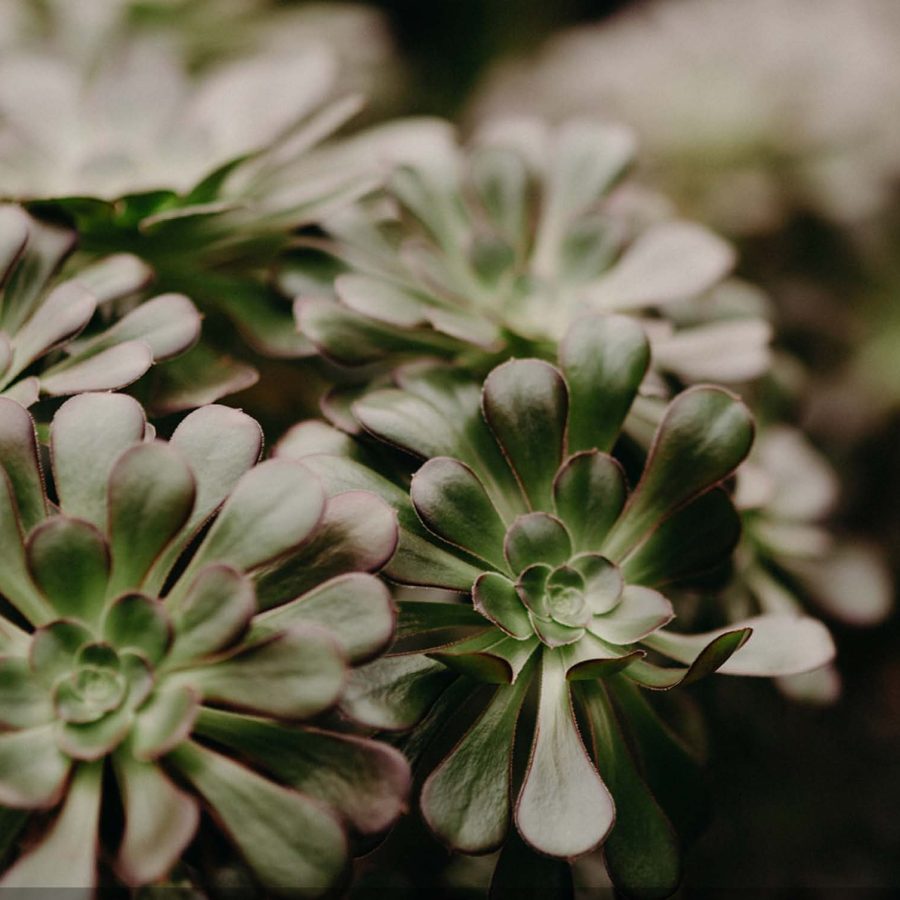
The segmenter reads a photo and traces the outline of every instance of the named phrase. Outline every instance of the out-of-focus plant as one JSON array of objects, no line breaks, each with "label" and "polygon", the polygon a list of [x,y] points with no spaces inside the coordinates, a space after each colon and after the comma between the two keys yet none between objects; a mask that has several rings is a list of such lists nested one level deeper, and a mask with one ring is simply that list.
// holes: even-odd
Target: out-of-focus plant
[{"label": "out-of-focus plant", "polygon": [[[4,807],[5,850],[32,811],[34,824],[0,883],[5,888],[93,887],[98,881],[98,853],[109,859],[117,879],[135,887],[166,877],[192,839],[205,806],[269,893],[318,896],[342,879],[349,861],[349,834],[376,834],[389,826],[402,809],[409,775],[399,752],[365,738],[329,730],[320,717],[342,696],[348,667],[368,660],[391,640],[395,615],[385,586],[369,572],[390,556],[397,536],[393,513],[379,498],[359,491],[326,498],[317,478],[302,465],[284,460],[259,463],[261,432],[256,422],[236,409],[206,406],[185,417],[168,443],[156,440],[139,404],[123,394],[83,394],[63,404],[50,425],[52,492],[45,485],[33,420],[17,402],[0,398],[0,528],[3,532],[0,589],[4,598],[0,634],[0,802]],[[125,819],[121,830],[104,819],[108,791],[116,792]]]},{"label": "out-of-focus plant", "polygon": [[[737,575],[726,598],[732,610],[798,613],[802,608],[799,597],[808,598],[833,619],[857,626],[875,625],[886,617],[892,608],[893,584],[887,567],[877,548],[867,541],[836,536],[823,524],[836,505],[840,488],[836,474],[800,431],[780,424],[764,430],[748,460],[738,471],[736,502],[744,517],[746,539],[737,552]],[[839,687],[839,676],[829,667],[793,680],[784,678],[780,684],[789,692],[807,699],[825,701],[835,698]]]},{"label": "out-of-focus plant", "polygon": [[[479,854],[505,845],[496,876],[497,888],[522,885],[529,867],[518,859],[526,845],[553,859],[575,858],[605,841],[605,859],[614,882],[628,892],[666,897],[678,884],[680,865],[674,826],[692,821],[689,756],[653,714],[636,686],[663,691],[713,672],[769,676],[796,674],[828,664],[833,654],[832,640],[820,622],[791,613],[759,616],[700,635],[671,630],[676,608],[661,590],[718,566],[728,558],[740,535],[740,519],[721,484],[744,458],[752,441],[752,422],[744,404],[723,389],[700,386],[678,395],[667,408],[633,491],[613,451],[649,362],[649,348],[640,326],[625,317],[600,316],[575,321],[560,344],[558,368],[540,359],[514,360],[493,369],[482,387],[457,368],[418,365],[399,372],[399,386],[364,395],[352,408],[367,433],[424,461],[407,486],[393,468],[368,465],[362,447],[319,423],[298,424],[279,445],[278,456],[302,459],[330,490],[371,489],[397,508],[400,525],[399,548],[384,573],[396,582],[466,594],[445,600],[427,595],[401,600],[398,638],[386,657],[358,671],[343,702],[350,715],[379,729],[415,729],[405,747],[423,770],[422,812],[434,832],[455,850]],[[510,816],[520,837],[505,844]]]},{"label": "out-of-focus plant", "polygon": [[[410,780],[406,761],[372,734],[390,731],[421,774],[420,808],[433,832],[452,849],[473,854],[502,848],[494,888],[514,894],[566,888],[570,860],[602,845],[612,882],[628,895],[667,897],[680,882],[680,845],[699,829],[702,786],[686,742],[698,725],[678,699],[651,703],[642,689],[664,692],[712,673],[774,677],[785,692],[822,702],[840,688],[828,629],[802,612],[807,596],[839,620],[868,625],[888,613],[891,587],[883,563],[865,542],[831,534],[837,478],[800,432],[780,423],[797,406],[796,361],[771,348],[773,312],[763,292],[735,277],[732,245],[675,210],[715,223],[751,252],[750,277],[778,290],[785,274],[760,263],[782,223],[870,223],[896,170],[900,132],[883,110],[900,88],[884,59],[898,43],[900,17],[887,0],[764,2],[750,13],[735,0],[656,1],[550,44],[535,65],[507,67],[475,100],[476,131],[462,143],[443,120],[398,120],[351,132],[368,92],[377,116],[389,105],[396,68],[381,18],[360,7],[239,0],[0,0],[0,195],[13,202],[0,208],[0,736],[0,842],[6,887],[149,885],[167,879],[205,889],[317,894],[341,890],[352,851],[368,846],[401,814]],[[266,389],[297,416],[326,381],[338,385],[321,406],[331,422],[301,421],[262,464],[260,427],[244,413],[206,404],[258,377],[237,351],[312,363],[257,365],[289,374]],[[163,443],[135,398],[108,393],[140,380],[131,390],[155,414],[200,406]],[[631,127],[643,138],[650,190],[628,176],[636,155]],[[26,407],[55,413],[44,448]],[[763,423],[754,451],[751,413],[738,396],[708,380],[740,391]],[[220,867],[224,837],[243,860]]]},{"label": "out-of-focus plant", "polygon": [[646,167],[694,215],[731,233],[777,229],[795,209],[811,209],[841,223],[859,222],[883,208],[899,172],[900,132],[884,107],[900,100],[900,79],[895,62],[900,45],[900,11],[892,0],[790,0],[763,0],[752,5],[735,0],[664,0],[636,5],[606,21],[556,36],[530,60],[500,63],[475,100],[473,115],[482,120],[514,112],[538,114],[553,120],[587,114],[607,117],[634,126],[641,139]]},{"label": "out-of-focus plant", "polygon": [[[110,253],[131,252],[152,265],[161,289],[186,293],[207,313],[221,313],[237,322],[244,339],[256,350],[276,358],[309,355],[310,346],[293,327],[290,305],[269,273],[276,259],[291,248],[293,233],[369,190],[379,181],[380,168],[368,142],[365,157],[349,144],[320,146],[363,106],[360,95],[349,93],[358,79],[344,77],[354,40],[371,38],[367,26],[330,28],[332,17],[323,10],[282,11],[306,36],[293,42],[288,39],[293,26],[263,28],[247,49],[224,53],[196,69],[189,65],[190,56],[163,26],[164,12],[143,27],[132,21],[165,4],[98,4],[94,20],[79,6],[80,38],[67,26],[72,4],[44,4],[44,25],[58,40],[24,40],[5,53],[0,69],[0,162],[4,169],[3,195],[29,203],[40,215],[62,218],[78,228],[80,254],[73,267]],[[246,367],[224,360],[222,351],[239,351],[223,327],[211,322],[210,340],[167,370],[175,405],[190,391],[208,401],[227,390],[245,387],[252,380]],[[250,34],[240,23],[253,12],[244,4],[221,27],[234,36]],[[171,22],[185,24],[180,8],[169,10]],[[68,46],[66,36],[81,46],[80,53]]]},{"label": "out-of-focus plant", "polygon": [[725,242],[700,226],[674,218],[663,200],[622,179],[633,160],[634,145],[629,131],[581,119],[552,130],[531,119],[492,124],[466,148],[459,147],[450,128],[432,130],[413,161],[393,173],[386,192],[325,220],[327,239],[312,244],[342,262],[347,271],[334,281],[334,296],[318,295],[301,281],[296,282],[298,328],[332,359],[349,366],[435,354],[483,373],[497,360],[521,352],[553,358],[557,342],[575,317],[588,311],[619,311],[639,317],[653,340],[656,369],[687,380],[746,381],[767,370],[770,328],[765,319],[765,303],[749,286],[727,279],[735,254]]},{"label": "out-of-focus plant", "polygon": [[[766,298],[751,286],[726,277],[734,261],[731,247],[704,228],[673,217],[664,200],[622,178],[634,154],[631,136],[620,128],[577,120],[554,130],[525,119],[493,124],[464,151],[457,146],[450,131],[433,130],[414,163],[397,169],[384,196],[376,195],[325,221],[328,238],[310,243],[342,262],[346,270],[335,279],[333,292],[295,280],[298,328],[333,360],[358,369],[362,381],[382,378],[386,364],[440,356],[481,376],[498,360],[521,354],[555,359],[559,338],[582,313],[601,310],[629,313],[647,331],[653,348],[651,368],[625,427],[630,435],[649,447],[668,394],[682,384],[705,380],[742,385],[767,374],[773,365]],[[890,608],[886,566],[871,549],[852,541],[838,554],[821,521],[830,510],[821,505],[814,511],[746,511],[747,553],[760,564],[740,567],[733,597],[748,591],[744,575],[758,583],[750,594],[757,597],[766,573],[796,559],[791,579],[782,583],[783,600],[796,606],[819,593],[829,611],[857,624],[882,618]],[[801,442],[766,438],[767,425],[753,469],[757,486],[765,482],[770,493],[786,495],[772,485],[785,469],[804,468],[813,450],[797,455]],[[360,390],[344,388],[328,397],[322,408],[334,423],[347,430],[359,429],[347,407]],[[813,518],[819,539],[817,556],[803,555],[791,539]],[[795,571],[828,556],[831,578],[818,578]],[[839,597],[847,585],[832,591],[846,575],[858,588]],[[771,517],[788,520],[775,530]],[[293,284],[290,269],[282,277]]]},{"label": "out-of-focus plant", "polygon": [[361,4],[341,2],[286,4],[271,0],[84,0],[76,5],[62,0],[1,0],[0,19],[4,26],[1,39],[11,48],[46,51],[80,66],[84,75],[115,48],[132,41],[149,39],[169,47],[187,72],[201,75],[215,65],[261,55],[275,55],[286,58],[326,45],[339,60],[340,92],[363,92],[378,109],[393,105],[401,88],[401,69],[391,34],[384,17],[375,9]]},{"label": "out-of-focus plant", "polygon": [[77,279],[63,279],[58,273],[75,248],[77,237],[73,231],[43,223],[27,215],[20,206],[0,205],[0,393],[29,407],[41,396],[62,396],[87,391],[117,389],[134,383],[156,363],[181,355],[197,341],[200,331],[200,315],[190,301],[179,293],[156,296],[121,316],[114,315],[118,304],[140,293],[152,280],[152,271],[135,256],[120,254],[107,257],[80,271]]}]

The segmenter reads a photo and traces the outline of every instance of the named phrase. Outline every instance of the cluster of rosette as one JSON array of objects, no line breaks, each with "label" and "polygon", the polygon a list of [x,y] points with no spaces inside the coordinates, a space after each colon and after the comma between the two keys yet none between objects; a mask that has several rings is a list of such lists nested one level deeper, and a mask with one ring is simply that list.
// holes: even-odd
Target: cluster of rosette
[{"label": "cluster of rosette", "polygon": [[337,211],[323,220],[327,237],[310,241],[346,268],[331,284],[314,287],[298,278],[295,310],[300,331],[327,357],[349,366],[432,355],[461,362],[467,369],[485,373],[493,361],[524,354],[548,357],[575,317],[588,313],[623,313],[642,320],[654,345],[654,370],[676,375],[683,381],[743,382],[763,374],[770,365],[766,301],[747,285],[728,278],[736,257],[728,243],[698,224],[674,217],[666,204],[625,177],[635,157],[635,142],[627,128],[587,119],[572,120],[553,130],[535,118],[493,122],[461,146],[450,127],[410,132],[407,153],[394,166],[384,192]]},{"label": "cluster of rosette", "polygon": [[[628,318],[596,316],[577,321],[561,341],[557,366],[535,359],[511,360],[492,370],[482,386],[454,368],[420,364],[399,371],[397,387],[371,392],[352,411],[369,436],[425,461],[406,484],[403,462],[378,463],[367,445],[312,423],[300,424],[280,443],[279,454],[304,460],[330,490],[363,489],[378,493],[397,509],[400,525],[399,548],[384,572],[396,582],[452,593],[437,596],[426,590],[401,598],[398,637],[386,656],[358,671],[342,704],[350,715],[379,729],[416,728],[407,748],[423,771],[421,810],[434,832],[457,851],[483,853],[504,845],[513,855],[526,845],[549,857],[574,858],[605,842],[606,862],[614,882],[628,891],[673,891],[680,875],[674,824],[687,819],[676,784],[689,759],[636,689],[665,690],[715,672],[769,676],[803,672],[829,662],[834,649],[826,629],[812,619],[791,615],[762,616],[697,635],[674,627],[679,585],[726,562],[740,535],[740,519],[723,484],[751,448],[753,423],[741,400],[721,388],[698,386],[678,395],[667,408],[633,489],[620,459],[628,460],[629,439],[621,435],[650,358],[643,330]],[[498,878],[528,870],[501,858]],[[507,842],[510,818],[519,837]]]},{"label": "cluster of rosette", "polygon": [[[49,469],[45,473],[33,418],[18,402],[0,398],[0,591],[4,597],[0,627],[0,796],[5,850],[26,825],[25,839],[0,883],[4,887],[90,887],[112,876],[134,887],[166,878],[196,834],[202,811],[206,809],[268,892],[314,895],[332,888],[347,872],[352,836],[383,832],[403,810],[408,784],[408,764],[395,749],[330,726],[327,714],[345,690],[349,669],[376,656],[392,639],[396,614],[386,586],[371,573],[391,556],[396,540],[394,514],[378,497],[356,491],[327,499],[318,479],[301,464],[281,459],[259,463],[263,437],[255,420],[223,406],[204,406],[184,418],[167,442],[157,440],[138,402],[125,395],[86,393],[62,404],[50,424]],[[121,826],[107,818],[118,802]]]},{"label": "cluster of rosette", "polygon": [[[202,317],[189,299],[178,293],[160,294],[136,306],[132,301],[152,283],[153,271],[136,256],[120,252],[79,268],[75,277],[58,276],[76,249],[77,232],[29,216],[20,206],[0,205],[0,394],[30,406],[42,396],[64,396],[80,392],[119,389],[138,381],[156,364],[182,355],[199,340]],[[182,398],[173,408],[191,407],[193,398]]]}]

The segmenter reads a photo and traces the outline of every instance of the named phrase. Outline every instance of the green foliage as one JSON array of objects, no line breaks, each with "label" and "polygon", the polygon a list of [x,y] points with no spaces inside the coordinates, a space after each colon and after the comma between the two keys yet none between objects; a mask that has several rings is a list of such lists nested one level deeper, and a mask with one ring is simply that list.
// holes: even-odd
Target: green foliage
[{"label": "green foliage", "polygon": [[[735,396],[719,388],[695,387],[675,397],[664,413],[636,485],[631,489],[619,461],[591,441],[613,448],[648,363],[645,339],[630,320],[599,318],[577,322],[562,343],[560,368],[534,358],[507,362],[491,371],[481,388],[441,365],[403,372],[401,387],[370,393],[353,410],[366,432],[425,460],[403,491],[354,458],[320,452],[321,437],[308,442],[296,431],[281,446],[281,454],[303,459],[332,491],[352,486],[377,491],[399,512],[400,536],[397,552],[385,570],[388,577],[407,584],[471,593],[471,603],[427,597],[401,600],[397,641],[385,657],[360,670],[342,704],[350,714],[381,729],[422,721],[416,740],[440,747],[421,791],[422,813],[440,839],[463,852],[484,853],[504,843],[510,818],[526,845],[550,857],[573,858],[611,838],[610,875],[628,893],[669,893],[678,884],[678,853],[672,825],[644,782],[641,734],[622,707],[628,684],[663,691],[714,672],[771,675],[808,671],[831,660],[832,641],[819,622],[790,616],[759,617],[700,635],[669,630],[676,608],[658,588],[716,567],[732,552],[740,533],[738,516],[721,485],[747,455],[753,435],[749,412]],[[437,714],[442,696],[461,689],[476,698],[483,683],[493,685],[487,706],[460,734],[453,706]],[[596,360],[619,359],[632,378],[592,379]],[[452,677],[435,682],[436,669],[412,662],[423,655],[447,668]],[[515,763],[522,741],[531,745],[525,769]],[[633,828],[644,835],[638,848],[628,836]],[[617,826],[616,808],[626,810]]]},{"label": "green foliage", "polygon": [[[155,363],[179,356],[197,342],[200,332],[200,316],[192,303],[179,293],[155,296],[110,323],[118,304],[140,293],[152,280],[152,271],[132,254],[110,255],[81,270],[75,279],[57,279],[57,272],[74,249],[78,235],[74,231],[37,221],[15,205],[0,206],[0,396],[11,397],[29,407],[42,396],[64,396],[86,391],[118,389],[138,381]],[[102,326],[93,326],[97,319],[106,320]]]},{"label": "green foliage", "polygon": [[[5,534],[0,589],[11,605],[2,621],[0,669],[0,803],[15,810],[61,809],[41,840],[21,855],[3,877],[3,887],[94,886],[97,848],[114,855],[117,878],[134,887],[166,877],[196,832],[201,804],[209,807],[262,884],[275,893],[313,895],[325,892],[341,878],[348,862],[348,835],[382,832],[402,810],[408,779],[406,763],[394,749],[364,739],[305,724],[335,705],[342,693],[348,668],[377,654],[391,638],[395,611],[385,586],[369,573],[392,553],[396,525],[381,500],[362,492],[327,500],[317,479],[299,463],[281,460],[258,463],[262,440],[259,426],[245,414],[220,406],[204,406],[183,419],[168,442],[156,440],[138,403],[125,395],[88,393],[71,399],[57,411],[49,429],[53,498],[45,489],[33,419],[14,400],[0,399],[0,516]],[[124,814],[124,830],[117,847],[100,822],[105,760],[110,761]],[[344,524],[351,515],[365,523],[355,532]],[[256,592],[266,584],[264,608]]]},{"label": "green foliage", "polygon": [[[495,897],[572,894],[572,861],[600,847],[610,879],[623,895],[662,899],[679,887],[682,849],[703,820],[704,792],[697,756],[652,697],[717,673],[777,678],[785,692],[822,701],[835,695],[834,645],[825,626],[803,614],[800,595],[812,592],[830,612],[860,624],[888,613],[890,581],[868,544],[836,541],[823,524],[838,494],[834,475],[767,400],[782,380],[766,298],[732,276],[736,250],[631,177],[637,150],[630,129],[577,116],[552,127],[537,119],[489,119],[461,142],[447,121],[393,120],[353,132],[360,86],[391,88],[378,21],[363,9],[169,0],[100,4],[82,21],[63,0],[1,5],[0,154],[11,184],[0,210],[0,843],[3,887],[182,887],[279,895],[334,895],[347,885],[352,855],[370,849],[407,808],[413,765],[420,816],[443,845],[466,855],[500,851],[491,888]],[[288,430],[267,461],[256,419],[214,401],[252,387],[240,400]],[[321,395],[322,420],[295,421]]]}]

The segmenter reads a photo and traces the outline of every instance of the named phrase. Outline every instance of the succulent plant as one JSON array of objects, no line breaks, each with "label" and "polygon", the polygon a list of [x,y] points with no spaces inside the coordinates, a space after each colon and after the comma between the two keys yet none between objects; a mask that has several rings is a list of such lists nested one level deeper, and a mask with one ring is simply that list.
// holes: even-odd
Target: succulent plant
[{"label": "succulent plant", "polygon": [[[815,620],[791,614],[760,616],[695,635],[670,629],[676,611],[663,589],[725,562],[740,537],[740,519],[721,484],[744,458],[752,442],[752,420],[740,400],[721,388],[698,386],[678,395],[667,408],[634,489],[613,450],[624,453],[621,429],[649,363],[649,349],[641,328],[628,318],[593,316],[576,321],[560,343],[558,366],[536,359],[511,360],[493,369],[481,387],[454,368],[414,365],[398,372],[398,388],[371,392],[353,407],[367,433],[424,461],[406,488],[391,470],[375,471],[352,439],[318,423],[301,423],[280,443],[278,455],[302,459],[332,491],[358,487],[378,492],[398,510],[401,540],[385,575],[398,583],[455,592],[472,600],[426,596],[401,600],[397,641],[386,656],[359,671],[342,702],[351,715],[377,728],[418,728],[407,747],[428,773],[420,794],[423,816],[438,836],[456,850],[480,854],[505,844],[510,816],[523,842],[548,857],[573,858],[605,842],[606,861],[614,882],[627,891],[668,894],[680,878],[674,824],[686,822],[678,782],[690,767],[683,750],[635,689],[666,690],[711,673],[770,676],[797,673],[828,664],[834,652],[828,631]],[[502,878],[517,867],[500,856]],[[516,854],[519,838],[505,846]]]},{"label": "succulent plant", "polygon": [[[90,66],[61,52],[19,48],[0,63],[0,161],[6,173],[0,196],[22,202],[39,215],[67,219],[79,233],[80,258],[89,260],[115,253],[133,253],[152,266],[162,290],[186,293],[206,312],[217,312],[237,321],[246,340],[267,355],[291,357],[310,353],[309,344],[296,333],[289,303],[267,274],[275,259],[292,244],[292,232],[371,189],[378,182],[371,163],[352,148],[318,146],[359,112],[363,100],[341,86],[339,60],[325,42],[306,40],[273,53],[221,59],[195,73],[171,45],[140,33],[113,41]],[[210,389],[247,387],[247,368],[229,366],[202,347],[171,371],[182,384],[210,371],[218,373]],[[227,341],[218,350],[234,353]]]},{"label": "succulent plant", "polygon": [[149,40],[171,47],[184,69],[200,80],[218,64],[276,56],[298,55],[324,46],[337,55],[341,67],[338,76],[340,92],[360,92],[376,100],[382,111],[400,88],[398,60],[386,20],[377,9],[351,2],[286,5],[273,0],[87,0],[76,8],[64,0],[4,0],[0,5],[0,21],[5,26],[0,41],[12,50],[37,49],[78,64],[83,78],[127,44]]},{"label": "succulent plant", "polygon": [[[54,817],[35,816],[35,828],[0,881],[3,887],[90,887],[97,883],[98,846],[120,880],[135,887],[164,878],[194,836],[202,808],[207,808],[268,893],[321,894],[341,880],[349,860],[348,834],[374,834],[387,828],[403,807],[408,778],[407,763],[396,750],[356,735],[331,730],[322,715],[335,705],[344,688],[348,667],[369,659],[390,641],[394,625],[392,601],[383,583],[369,573],[390,556],[397,536],[393,512],[371,493],[345,493],[327,500],[316,477],[300,464],[284,460],[258,463],[262,434],[254,419],[228,407],[206,406],[185,417],[167,442],[155,440],[138,402],[122,394],[87,394],[70,399],[57,412],[50,427],[50,468],[45,486],[33,420],[17,402],[0,397],[0,524],[2,539],[0,646],[0,803],[16,825],[31,812],[54,811]],[[108,791],[116,791],[124,819],[120,832],[104,820]]]},{"label": "succulent plant", "polygon": [[837,0],[763,0],[751,7],[736,0],[661,0],[629,7],[605,22],[556,34],[531,57],[499,64],[476,93],[470,120],[491,122],[498,116],[529,114],[556,121],[579,115],[599,115],[633,126],[642,141],[645,168],[684,208],[727,233],[774,231],[794,212],[811,210],[846,226],[884,210],[897,170],[899,131],[882,113],[883,104],[900,98],[900,78],[892,62],[900,47],[900,17],[892,0],[864,0],[850,5]]},{"label": "succulent plant", "polygon": [[[0,394],[30,406],[40,395],[61,396],[86,391],[117,389],[133,383],[156,363],[182,354],[198,340],[201,317],[189,299],[177,293],[156,296],[111,323],[114,303],[143,289],[152,279],[152,271],[136,257],[122,253],[107,257],[79,273],[79,278],[63,280],[56,275],[76,244],[75,232],[36,220],[14,205],[0,206]],[[85,330],[97,318],[103,323],[85,335]]]},{"label": "succulent plant", "polygon": [[[825,524],[838,502],[839,484],[835,472],[802,432],[784,425],[774,425],[763,429],[748,460],[738,469],[735,501],[742,514],[745,538],[737,554],[736,574],[726,598],[731,610],[760,610],[774,613],[797,612],[807,600],[833,619],[855,626],[873,626],[888,616],[892,607],[892,580],[885,561],[869,541],[833,533]],[[832,666],[779,682],[788,693],[809,700],[824,702],[836,699],[840,689],[839,675]]]},{"label": "succulent plant", "polygon": [[345,209],[324,222],[330,238],[312,243],[343,262],[348,270],[335,280],[333,296],[297,284],[296,312],[299,329],[328,357],[349,366],[432,355],[452,359],[484,373],[498,360],[517,354],[553,359],[557,343],[574,319],[587,312],[623,312],[641,318],[652,337],[655,367],[689,382],[709,379],[730,382],[752,379],[767,370],[770,329],[761,300],[747,285],[724,280],[735,260],[729,245],[698,225],[671,217],[661,200],[619,181],[633,160],[634,146],[630,132],[615,126],[577,119],[551,131],[532,119],[494,124],[461,149],[450,132],[433,132],[390,178],[388,196]]}]

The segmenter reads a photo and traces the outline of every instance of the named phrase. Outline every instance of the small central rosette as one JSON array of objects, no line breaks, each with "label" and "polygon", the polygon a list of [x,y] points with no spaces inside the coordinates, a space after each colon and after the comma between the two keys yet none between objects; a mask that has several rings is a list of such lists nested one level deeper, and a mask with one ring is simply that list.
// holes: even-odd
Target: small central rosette
[{"label": "small central rosette", "polygon": [[669,601],[656,591],[638,586],[626,586],[620,568],[601,554],[585,552],[574,554],[568,530],[560,519],[548,513],[537,512],[519,516],[505,533],[504,548],[510,567],[519,575],[514,581],[499,573],[485,573],[476,582],[474,596],[475,607],[510,636],[523,640],[535,634],[547,647],[559,647],[580,641],[587,633],[604,644],[616,646],[633,643],[672,619],[673,612]]},{"label": "small central rosette", "polygon": [[[53,688],[53,700],[57,714],[63,721],[78,724],[94,722],[120,707],[130,691],[131,684],[123,672],[122,660],[114,649],[105,644],[89,643],[80,650],[73,662],[73,669],[60,677]],[[136,662],[140,658],[132,657]]]},{"label": "small central rosette", "polygon": [[[156,440],[137,401],[119,394],[82,394],[61,406],[50,423],[51,478],[45,480],[34,421],[20,404],[0,396],[0,515],[5,561],[0,571],[0,743],[0,807],[21,812],[59,810],[37,823],[0,878],[0,888],[96,885],[98,848],[111,861],[111,876],[134,888],[165,879],[196,832],[205,805],[239,850],[268,894],[288,883],[328,888],[341,878],[348,861],[348,826],[363,835],[382,832],[401,811],[408,777],[406,761],[393,749],[303,724],[336,705],[344,689],[348,666],[379,653],[391,639],[395,618],[387,588],[363,568],[377,568],[395,549],[395,527],[391,511],[381,500],[361,492],[328,499],[315,475],[295,461],[258,462],[263,438],[257,423],[235,410],[211,405],[189,414],[166,442]],[[123,824],[114,846],[107,846],[101,814],[111,790]],[[342,527],[342,521],[366,521],[365,546]],[[359,783],[359,770],[371,772],[373,789]]]},{"label": "small central rosette", "polygon": [[602,556],[587,554],[571,559],[567,564],[555,567],[540,563],[530,566],[521,574],[516,585],[519,596],[526,607],[536,635],[548,646],[557,646],[574,642],[583,636],[585,629],[602,631],[602,618],[619,604],[623,590],[623,579],[617,567]]}]

